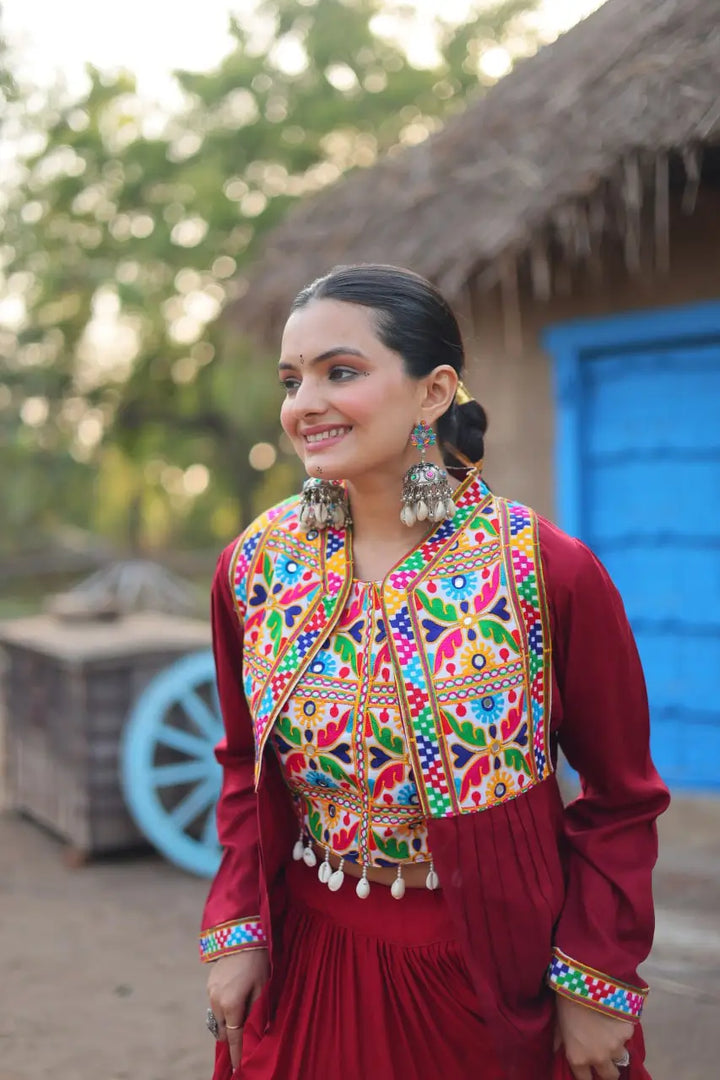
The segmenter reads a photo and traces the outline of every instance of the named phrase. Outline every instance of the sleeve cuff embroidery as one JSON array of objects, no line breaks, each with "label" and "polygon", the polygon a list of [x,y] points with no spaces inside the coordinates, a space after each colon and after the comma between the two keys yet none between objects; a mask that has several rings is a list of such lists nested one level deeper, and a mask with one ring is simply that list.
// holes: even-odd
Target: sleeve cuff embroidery
[{"label": "sleeve cuff embroidery", "polygon": [[604,1013],[629,1020],[636,1020],[640,1018],[648,989],[637,988],[611,979],[602,973],[581,964],[567,956],[555,947],[547,975],[548,984],[554,991]]},{"label": "sleeve cuff embroidery", "polygon": [[204,931],[200,936],[200,954],[202,962],[209,962],[223,956],[247,949],[267,948],[267,940],[259,917],[255,917],[228,922]]}]

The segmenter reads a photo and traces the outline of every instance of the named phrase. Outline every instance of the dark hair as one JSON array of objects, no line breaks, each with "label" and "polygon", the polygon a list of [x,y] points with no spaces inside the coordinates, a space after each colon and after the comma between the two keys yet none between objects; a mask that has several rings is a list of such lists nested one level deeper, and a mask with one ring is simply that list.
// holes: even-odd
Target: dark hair
[{"label": "dark hair", "polygon": [[[465,359],[461,333],[455,316],[446,300],[432,284],[419,275],[406,269],[388,265],[369,264],[336,267],[301,290],[291,306],[291,313],[318,299],[332,299],[370,308],[374,312],[378,336],[384,345],[402,357],[409,375],[419,380],[439,365],[448,364],[462,377]],[[437,421],[438,435],[445,463],[450,466],[462,463],[451,454],[453,446],[474,464],[483,458],[487,416],[482,406],[474,401],[461,405],[455,401]]]}]

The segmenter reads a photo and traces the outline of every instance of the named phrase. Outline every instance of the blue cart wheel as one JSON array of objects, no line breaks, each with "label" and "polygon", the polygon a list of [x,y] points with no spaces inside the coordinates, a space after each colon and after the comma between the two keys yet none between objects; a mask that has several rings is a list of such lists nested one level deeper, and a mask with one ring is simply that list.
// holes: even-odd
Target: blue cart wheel
[{"label": "blue cart wheel", "polygon": [[121,782],[128,808],[141,831],[159,851],[175,864],[199,876],[212,876],[218,868],[221,853],[216,830],[215,811],[221,783],[221,770],[214,756],[214,746],[224,734],[217,692],[212,652],[207,650],[182,658],[158,674],[140,696],[124,728],[121,749]]}]

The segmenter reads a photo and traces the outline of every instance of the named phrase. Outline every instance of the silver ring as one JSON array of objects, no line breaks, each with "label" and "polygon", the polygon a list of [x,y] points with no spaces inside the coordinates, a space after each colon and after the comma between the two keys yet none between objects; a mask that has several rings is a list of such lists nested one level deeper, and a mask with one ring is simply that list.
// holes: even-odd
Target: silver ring
[{"label": "silver ring", "polygon": [[218,1021],[213,1012],[209,1007],[206,1014],[206,1025],[210,1032],[216,1040],[219,1038],[220,1032]]},{"label": "silver ring", "polygon": [[612,1063],[619,1068],[623,1068],[628,1066],[630,1062],[630,1052],[626,1049],[623,1055],[620,1059],[613,1059]]}]

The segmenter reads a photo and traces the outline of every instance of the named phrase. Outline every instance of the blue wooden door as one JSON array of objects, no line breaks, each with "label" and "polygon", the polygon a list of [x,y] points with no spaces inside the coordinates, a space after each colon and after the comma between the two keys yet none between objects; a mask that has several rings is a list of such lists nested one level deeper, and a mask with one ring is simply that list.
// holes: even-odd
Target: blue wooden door
[{"label": "blue wooden door", "polygon": [[720,788],[720,304],[704,305],[555,327],[547,334],[547,343],[556,360],[558,399],[558,476],[562,525],[588,543],[608,568],[623,597],[643,661],[651,707],[653,757],[662,775],[671,786],[697,789]]}]

